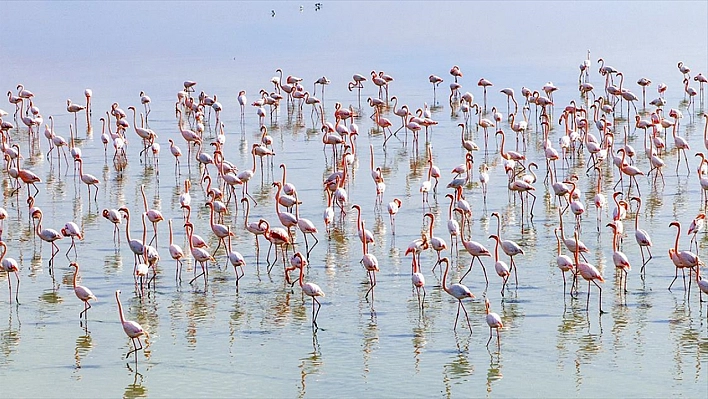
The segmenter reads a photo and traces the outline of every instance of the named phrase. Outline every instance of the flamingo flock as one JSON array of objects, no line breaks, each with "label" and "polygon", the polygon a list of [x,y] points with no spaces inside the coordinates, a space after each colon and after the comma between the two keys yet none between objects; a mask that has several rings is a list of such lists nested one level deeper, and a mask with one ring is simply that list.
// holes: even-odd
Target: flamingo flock
[{"label": "flamingo flock", "polygon": [[[14,114],[0,110],[7,200],[19,211],[27,203],[34,237],[52,246],[48,269],[74,267],[73,289],[85,307],[78,317],[87,325],[94,293],[78,283],[81,253],[76,246],[114,247],[121,254],[121,227],[133,259],[133,279],[135,296],[151,295],[157,284],[171,285],[159,276],[170,265],[160,256],[167,251],[175,266],[175,285],[181,286],[184,264],[194,271],[188,286],[207,292],[213,280],[208,271],[230,263],[234,271],[236,296],[245,275],[258,272],[261,261],[270,279],[277,279],[282,265],[284,287],[300,284],[302,296],[312,298],[311,324],[314,335],[321,329],[317,322],[323,299],[336,301],[309,276],[312,267],[322,267],[316,248],[322,239],[331,244],[350,235],[362,245],[360,278],[367,284],[359,299],[374,308],[375,291],[391,289],[376,275],[390,273],[391,265],[381,234],[366,229],[367,218],[380,219],[384,206],[389,218],[391,247],[399,247],[401,237],[415,236],[404,252],[412,256],[411,297],[417,299],[420,317],[426,317],[426,289],[446,292],[458,306],[452,329],[456,331],[461,309],[470,335],[473,329],[465,303],[481,297],[489,330],[497,330],[497,351],[502,347],[500,332],[509,328],[502,315],[491,312],[489,285],[498,286],[501,299],[524,295],[517,291],[530,273],[542,273],[529,255],[527,232],[538,214],[537,201],[542,201],[557,239],[556,260],[563,279],[563,299],[571,302],[579,298],[579,277],[587,282],[586,310],[590,309],[591,290],[598,289],[598,313],[603,314],[602,285],[612,281],[587,258],[593,251],[580,240],[600,243],[595,238],[612,233],[611,257],[617,274],[615,280],[626,303],[627,279],[639,278],[651,284],[647,270],[664,267],[651,249],[666,249],[676,270],[669,291],[681,273],[687,296],[695,279],[701,301],[708,288],[701,276],[700,237],[707,200],[699,201],[696,219],[670,222],[677,230],[674,243],[657,242],[638,224],[647,217],[647,200],[639,190],[663,191],[665,158],[676,157],[675,173],[704,192],[708,163],[702,153],[695,180],[689,167],[687,131],[681,132],[683,112],[694,127],[703,123],[704,143],[708,151],[708,115],[702,112],[703,74],[695,75],[701,94],[691,87],[691,70],[681,63],[673,89],[685,92],[687,101],[664,112],[666,85],[657,85],[657,100],[643,101],[653,82],[644,76],[636,82],[642,91],[642,102],[625,86],[624,74],[599,59],[596,76],[588,59],[581,64],[578,87],[557,87],[550,81],[535,91],[523,86],[518,103],[513,87],[499,90],[507,102],[506,117],[494,103],[494,83],[482,77],[476,82],[483,100],[480,106],[470,92],[459,94],[466,81],[459,65],[452,66],[449,104],[439,105],[436,90],[445,79],[432,73],[427,82],[433,86],[433,107],[400,105],[403,97],[388,94],[396,90],[395,79],[383,71],[352,75],[352,82],[333,82],[323,76],[314,81],[312,93],[306,90],[302,78],[276,70],[276,74],[250,103],[245,89],[232,96],[239,110],[229,117],[228,96],[197,92],[198,82],[184,81],[176,95],[174,122],[169,129],[152,130],[147,123],[153,101],[143,90],[135,98],[143,112],[132,105],[132,133],[129,118],[115,101],[100,119],[104,154],[91,148],[80,149],[78,113],[86,113],[86,132],[92,129],[91,109],[100,93],[85,89],[86,105],[67,100],[66,111],[73,115],[69,142],[62,138],[50,115],[44,131],[49,147],[44,150],[38,134],[44,119],[38,107],[42,100],[20,84],[8,92],[8,102],[15,107]],[[62,229],[49,228],[58,215],[45,220],[48,190],[39,190],[46,181],[31,170],[37,157],[45,150],[53,179],[72,179],[60,173],[63,149],[68,146],[78,171],[76,198],[113,225],[113,239],[85,233],[75,221],[67,221]],[[23,223],[0,210],[0,257],[10,290],[9,302],[19,303],[22,265],[8,255],[18,253],[7,233]],[[281,121],[283,117],[322,141],[321,153],[316,139],[313,154],[301,154],[304,164],[286,169]],[[120,180],[129,166],[136,167],[136,153],[140,166],[154,177],[139,183],[142,206],[131,206],[107,194],[109,173]],[[171,209],[159,201],[160,136],[166,136],[175,170],[175,190],[179,205]],[[411,152],[409,184],[417,186],[423,201],[403,192],[391,193],[393,175],[388,158],[396,148]],[[118,290],[114,291],[121,324],[133,347],[126,357],[142,349],[149,330],[125,318]],[[246,160],[240,161],[228,119],[237,119],[243,133],[247,120],[257,120],[256,142],[245,145]],[[439,190],[437,181],[446,175],[432,160],[436,143],[443,141],[460,144],[459,151],[437,155],[437,162],[452,165],[449,183]],[[324,103],[324,85],[348,87],[351,105]],[[465,120],[450,132],[439,126],[436,111],[447,106],[454,121],[463,112]],[[374,189],[354,189],[359,161],[369,165]],[[594,198],[597,214],[597,229],[583,229],[587,197]],[[529,148],[543,148],[547,179],[539,181],[534,170],[544,163]],[[577,90],[577,98],[566,105],[556,103],[552,94]],[[680,249],[681,223],[690,224],[691,248]],[[634,216],[635,244],[626,239],[623,221]],[[441,219],[447,226],[451,244],[432,234]],[[493,255],[499,281],[488,277],[484,259]],[[420,215],[420,229],[399,223],[403,215]],[[130,213],[142,222],[141,238],[131,236]],[[477,224],[496,216],[496,235]],[[71,238],[64,262],[56,258],[65,237]],[[602,213],[609,214],[608,198],[615,200],[612,220],[603,226]],[[319,197],[322,220],[308,219]],[[642,139],[644,151],[634,151],[627,137]],[[311,172],[310,163],[324,163],[322,179]],[[157,238],[167,219],[169,244]],[[359,151],[362,138],[365,125],[370,151]],[[373,92],[363,109],[360,101],[362,89]],[[261,236],[270,244],[264,260],[260,251]],[[394,132],[388,114],[401,119],[401,126]],[[605,85],[597,94],[590,80],[593,76]],[[640,251],[642,265],[636,276],[630,265],[640,263],[635,250]],[[279,164],[283,178],[275,180],[273,164]],[[302,114],[304,104],[313,106],[309,119]],[[428,252],[433,253],[432,267],[424,268]],[[81,260],[84,274],[94,266]],[[316,84],[321,84],[321,100],[315,97]],[[566,273],[570,271],[571,287],[566,291]],[[289,271],[298,270],[298,279],[291,281]],[[103,161],[103,179],[87,172],[98,173]],[[674,145],[665,141],[670,127]],[[309,184],[299,191],[293,181]],[[379,164],[374,161],[374,153],[384,155]],[[77,188],[87,185],[86,198]],[[152,225],[153,236],[148,240],[148,223]],[[682,158],[686,166],[685,176],[679,166]],[[469,116],[473,111],[479,115],[476,123]],[[150,205],[146,191],[155,192]],[[493,239],[493,252],[484,246]],[[287,181],[286,170],[297,178]],[[246,235],[255,247],[239,238]],[[474,140],[484,139],[483,150]],[[9,274],[14,274],[15,294]],[[476,297],[470,287],[481,290]],[[484,278],[475,270],[478,263]]]}]

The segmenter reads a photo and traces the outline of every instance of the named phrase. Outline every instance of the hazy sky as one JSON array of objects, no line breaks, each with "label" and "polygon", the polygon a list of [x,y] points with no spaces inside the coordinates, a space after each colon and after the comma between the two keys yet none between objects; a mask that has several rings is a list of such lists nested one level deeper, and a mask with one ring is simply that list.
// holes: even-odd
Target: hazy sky
[{"label": "hazy sky", "polygon": [[5,58],[0,76],[0,86],[13,89],[18,81],[40,85],[63,76],[65,80],[105,81],[106,86],[131,79],[143,79],[136,86],[164,77],[162,72],[169,67],[171,76],[189,76],[202,81],[223,77],[226,72],[267,80],[277,66],[318,74],[323,68],[331,78],[349,79],[353,70],[364,74],[373,68],[391,70],[400,65],[418,71],[444,73],[454,64],[462,65],[473,76],[503,74],[511,85],[522,85],[513,76],[524,68],[548,69],[548,76],[537,76],[540,85],[556,76],[558,68],[567,71],[569,64],[576,68],[591,48],[593,64],[600,56],[629,76],[642,75],[654,76],[675,69],[677,61],[684,61],[696,71],[708,72],[708,2],[704,1],[607,1],[563,2],[559,1],[375,2],[322,1],[320,11],[315,11],[315,2],[237,2],[171,1],[11,2],[2,4],[3,27],[0,31],[0,48]]}]

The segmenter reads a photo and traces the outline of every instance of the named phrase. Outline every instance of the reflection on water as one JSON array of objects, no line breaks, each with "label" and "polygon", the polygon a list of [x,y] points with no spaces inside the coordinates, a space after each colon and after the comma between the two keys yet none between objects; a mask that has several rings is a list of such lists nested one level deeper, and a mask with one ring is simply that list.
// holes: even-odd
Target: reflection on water
[{"label": "reflection on water", "polygon": [[492,392],[492,384],[497,381],[503,378],[502,370],[501,353],[499,353],[495,360],[494,356],[490,351],[490,360],[489,367],[487,371],[487,392],[490,393]]},{"label": "reflection on water", "polygon": [[[360,325],[362,329],[362,341],[363,363],[363,376],[365,380],[370,370],[370,362],[372,354],[378,348],[379,340],[379,335],[376,312],[372,309],[369,315],[368,321],[360,321]],[[360,309],[361,312],[360,317],[365,317],[365,313]]]},{"label": "reflection on water", "polygon": [[472,336],[465,334],[460,335],[454,334],[457,348],[457,353],[452,356],[450,361],[443,366],[443,382],[445,386],[446,396],[450,397],[452,393],[452,383],[457,384],[461,384],[466,381],[468,377],[472,376],[474,372],[474,365],[468,360],[470,343]]},{"label": "reflection on water", "polygon": [[[75,367],[77,373],[81,367],[81,362],[88,354],[93,348],[93,339],[90,334],[86,333],[88,334],[77,337],[76,342],[74,354],[75,362],[76,366]],[[81,375],[75,373],[75,379],[81,379]]]},{"label": "reflection on water", "polygon": [[8,328],[0,330],[0,353],[2,353],[2,365],[6,365],[12,362],[11,354],[15,351],[20,342],[20,331],[21,323],[19,319],[19,313],[14,322],[13,321],[13,309],[10,308],[7,327]]},{"label": "reflection on water", "polygon": [[308,353],[306,357],[300,359],[299,370],[300,368],[301,378],[298,397],[300,398],[304,398],[306,394],[306,379],[311,376],[315,376],[321,373],[320,370],[323,364],[322,356],[320,350],[320,346],[317,337],[317,333],[312,335],[313,352]]},{"label": "reflection on water", "polygon": [[144,398],[148,397],[148,392],[147,388],[143,384],[144,378],[142,374],[132,370],[130,365],[128,363],[127,367],[131,374],[132,378],[132,382],[127,385],[124,391],[123,398],[125,399]]}]

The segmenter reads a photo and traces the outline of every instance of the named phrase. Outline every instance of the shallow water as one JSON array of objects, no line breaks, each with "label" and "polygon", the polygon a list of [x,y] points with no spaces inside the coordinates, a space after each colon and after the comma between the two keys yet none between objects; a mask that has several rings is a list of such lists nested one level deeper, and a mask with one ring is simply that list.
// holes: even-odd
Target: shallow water
[{"label": "shallow water", "polygon": [[[313,4],[278,3],[201,3],[199,13],[180,2],[168,11],[156,5],[72,3],[40,3],[35,16],[46,23],[11,35],[20,28],[25,5],[8,3],[8,28],[0,34],[4,49],[17,59],[3,65],[0,87],[13,91],[18,82],[33,92],[44,117],[54,115],[56,132],[68,138],[73,116],[65,111],[66,97],[79,101],[86,86],[94,89],[92,131],[88,135],[83,113],[77,117],[85,170],[102,180],[96,202],[62,159],[46,160],[47,140],[38,139],[39,151],[29,155],[26,127],[10,133],[22,147],[23,165],[42,177],[36,204],[44,211],[43,226],[57,229],[74,220],[86,235],[67,259],[68,239],[60,240],[52,278],[49,272],[50,246],[33,237],[24,189],[12,197],[7,173],[3,172],[4,242],[20,266],[19,306],[0,290],[7,326],[0,321],[0,372],[4,391],[13,396],[65,396],[79,391],[90,396],[331,396],[546,396],[704,396],[707,379],[708,309],[700,304],[694,283],[689,296],[679,281],[668,291],[675,270],[666,254],[676,234],[667,224],[679,219],[685,230],[701,206],[694,153],[702,149],[704,103],[686,110],[677,63],[683,60],[695,73],[708,73],[705,22],[680,40],[650,33],[654,28],[672,32],[685,13],[708,16],[706,3],[652,3],[653,10],[640,9],[640,3],[442,3],[371,3],[326,3],[316,12]],[[465,160],[457,126],[464,118],[447,103],[450,66],[459,64],[464,73],[460,83],[482,104],[483,93],[476,83],[481,76],[493,81],[486,103],[506,114],[504,87],[536,89],[551,80],[556,86],[552,141],[556,147],[563,128],[555,122],[567,103],[581,101],[577,90],[578,66],[591,48],[591,80],[600,94],[603,81],[597,72],[599,56],[626,74],[625,86],[639,95],[636,79],[645,75],[653,81],[646,94],[654,99],[658,82],[668,83],[667,106],[684,112],[679,134],[689,139],[691,174],[675,173],[676,152],[665,155],[665,185],[639,178],[643,204],[638,223],[651,234],[654,244],[645,279],[640,278],[641,255],[633,239],[633,216],[627,219],[623,249],[632,263],[626,296],[620,292],[613,272],[609,228],[596,229],[593,180],[585,175],[586,152],[570,169],[559,165],[559,174],[578,173],[586,209],[580,237],[590,248],[588,259],[604,273],[601,316],[595,286],[586,312],[587,285],[581,282],[579,300],[564,296],[561,273],[555,265],[557,209],[543,180],[543,148],[532,123],[527,159],[540,163],[533,220],[507,194],[504,172],[493,138],[487,160],[492,182],[485,202],[477,179],[484,152],[476,152],[472,183],[464,192],[473,209],[471,236],[493,251],[494,211],[503,216],[502,236],[520,243],[526,253],[518,257],[519,283],[500,294],[501,282],[486,257],[491,308],[502,317],[501,349],[485,345],[489,336],[484,317],[485,282],[477,264],[464,281],[478,298],[466,302],[473,334],[462,318],[453,331],[457,302],[441,290],[440,272],[430,272],[436,256],[431,250],[421,255],[427,293],[422,314],[410,282],[408,243],[419,237],[423,226],[420,184],[427,175],[424,138],[417,147],[392,138],[384,152],[382,132],[375,130],[365,98],[378,95],[369,80],[364,85],[355,167],[348,188],[350,204],[358,203],[376,242],[370,249],[380,261],[374,302],[364,299],[369,283],[362,265],[354,211],[339,219],[328,240],[321,217],[326,204],[321,181],[333,170],[330,150],[322,151],[321,133],[306,106],[301,117],[283,107],[276,121],[267,123],[276,154],[273,169],[258,169],[249,189],[259,205],[251,208],[250,219],[265,217],[275,226],[273,181],[282,177],[277,165],[284,163],[303,203],[299,213],[317,224],[319,244],[312,250],[305,280],[315,282],[325,291],[316,334],[311,330],[311,302],[284,282],[279,263],[268,275],[264,240],[258,262],[252,236],[243,229],[243,209],[232,209],[226,221],[234,227],[234,246],[248,261],[236,294],[235,277],[222,252],[209,268],[209,285],[187,283],[194,273],[190,260],[179,284],[174,281],[175,265],[167,252],[167,224],[159,223],[160,272],[155,287],[139,297],[131,276],[133,264],[122,225],[120,247],[112,242],[112,225],[101,217],[102,208],[131,208],[131,236],[140,237],[141,184],[145,184],[148,204],[174,220],[176,242],[186,247],[179,201],[184,179],[191,179],[194,205],[205,201],[195,160],[183,159],[177,175],[167,142],[171,137],[187,152],[173,113],[175,96],[185,79],[198,81],[197,90],[218,94],[227,138],[225,156],[242,170],[253,166],[249,148],[260,139],[258,118],[251,106],[241,120],[235,95],[245,89],[251,102],[262,87],[271,91],[275,68],[303,78],[307,91],[322,74],[332,81],[323,96],[328,120],[333,121],[334,102],[357,106],[356,93],[345,90],[351,74],[383,69],[395,78],[390,92],[415,110],[427,102],[438,125],[432,128],[431,147],[435,162],[443,172],[437,195],[429,198],[436,218],[434,235],[446,238],[448,171]],[[141,89],[153,98],[149,123],[162,147],[158,167],[140,163],[138,137],[129,130],[129,164],[121,177],[112,166],[112,149],[103,155],[99,120],[114,102],[138,107]],[[375,166],[381,166],[387,182],[384,203],[401,198],[394,237],[385,209],[374,208],[375,190],[369,175],[369,144],[375,145]],[[145,350],[125,361],[131,343],[122,332],[113,295],[120,288],[126,317],[142,324],[150,334]],[[89,311],[87,330],[78,323],[81,302],[72,294],[70,259],[81,264],[80,280],[100,298]],[[588,32],[610,15],[625,19],[627,32],[614,40]],[[197,205],[192,213],[196,233],[218,244],[210,232],[208,209]],[[454,255],[450,280],[458,281],[471,261],[464,251]],[[618,173],[603,171],[603,190],[609,198]],[[432,72],[444,78],[435,101],[427,78]],[[640,152],[642,135],[639,130],[630,143]],[[647,172],[648,160],[640,156],[636,165]],[[482,146],[484,133],[480,130],[471,137]],[[389,109],[386,114],[396,127],[401,122]],[[1,109],[15,111],[8,102]]]}]

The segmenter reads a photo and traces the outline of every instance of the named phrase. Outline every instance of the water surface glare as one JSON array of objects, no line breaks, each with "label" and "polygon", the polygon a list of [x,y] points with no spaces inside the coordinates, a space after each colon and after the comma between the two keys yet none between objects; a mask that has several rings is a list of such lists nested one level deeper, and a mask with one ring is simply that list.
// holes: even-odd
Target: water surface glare
[{"label": "water surface glare", "polygon": [[[52,114],[56,133],[67,138],[75,117],[65,109],[67,97],[82,105],[84,88],[93,88],[91,131],[87,131],[85,113],[79,113],[76,146],[81,148],[84,170],[101,180],[96,201],[65,159],[49,149],[43,126],[32,142],[9,101],[0,105],[16,128],[7,133],[21,147],[22,165],[42,178],[35,204],[43,210],[42,228],[60,229],[66,222],[76,222],[85,236],[67,256],[70,239],[61,239],[50,275],[51,246],[35,237],[24,187],[15,195],[7,169],[2,170],[3,241],[20,266],[19,306],[4,289],[15,275],[0,272],[0,374],[7,397],[85,396],[162,397],[226,396],[311,397],[501,396],[510,397],[705,396],[708,379],[708,306],[700,303],[696,281],[686,293],[680,276],[669,292],[675,269],[666,252],[674,245],[673,219],[682,222],[681,249],[688,249],[687,227],[703,207],[694,154],[704,150],[705,98],[689,108],[677,62],[691,66],[690,85],[698,90],[694,75],[708,72],[708,4],[692,2],[657,2],[650,11],[637,2],[458,2],[440,3],[358,2],[306,3],[226,3],[155,3],[34,3],[38,24],[24,26],[27,3],[7,3],[7,25],[0,37],[9,60],[3,64],[0,87],[16,95],[18,82],[33,92],[46,124]],[[503,295],[492,257],[482,258],[489,280],[487,289],[478,262],[463,281],[477,298],[465,301],[472,333],[462,315],[453,331],[458,302],[444,292],[434,250],[421,253],[421,270],[426,280],[425,309],[420,312],[406,248],[428,228],[425,211],[435,214],[434,234],[451,244],[447,230],[450,171],[465,160],[458,124],[465,122],[463,111],[449,103],[452,64],[465,73],[458,81],[484,107],[480,77],[492,81],[485,103],[503,113],[501,128],[507,133],[506,150],[517,150],[501,88],[514,88],[521,118],[521,86],[540,91],[549,80],[556,85],[549,138],[556,149],[565,128],[557,121],[569,103],[585,104],[578,90],[578,67],[590,48],[590,78],[596,95],[604,95],[604,78],[598,74],[598,57],[624,73],[624,87],[637,94],[641,119],[649,119],[659,82],[667,83],[665,118],[673,107],[683,113],[677,133],[689,141],[688,174],[668,131],[663,183],[639,176],[642,204],[638,224],[652,236],[652,257],[640,279],[642,256],[634,238],[636,202],[631,205],[621,249],[631,261],[626,294],[621,291],[612,258],[611,197],[619,175],[608,159],[602,166],[601,188],[610,201],[598,234],[594,199],[597,172],[586,173],[588,151],[556,167],[561,178],[577,174],[581,201],[585,204],[579,237],[590,248],[586,258],[603,273],[601,316],[594,284],[586,312],[587,282],[581,279],[577,300],[564,293],[562,273],[556,265],[557,202],[545,175],[543,139],[535,105],[531,105],[526,160],[539,163],[533,219],[510,194],[493,127],[484,156],[484,132],[473,113],[467,138],[483,148],[474,153],[471,181],[463,191],[472,208],[470,236],[494,252],[495,212],[501,214],[501,238],[517,241],[525,253],[514,258],[518,268],[518,288],[512,275]],[[256,109],[248,104],[242,119],[236,97],[243,89],[252,103],[261,89],[272,91],[275,69],[303,78],[303,88],[324,101],[326,120],[334,123],[335,102],[359,111],[355,159],[349,170],[347,214],[336,214],[329,238],[321,217],[328,201],[321,182],[335,169],[330,147],[323,149],[319,120],[282,100],[278,114],[265,119],[276,157],[262,169],[259,158],[248,190],[252,198],[249,221],[264,218],[278,227],[274,198],[283,163],[302,203],[298,213],[316,224],[318,244],[311,251],[304,281],[317,283],[326,294],[317,320],[320,329],[313,335],[311,299],[285,282],[280,258],[268,274],[267,243],[260,237],[260,255],[244,225],[244,206],[231,204],[223,223],[232,226],[232,246],[247,260],[237,293],[234,271],[221,248],[209,266],[208,282],[187,283],[201,269],[188,257],[179,283],[175,281],[175,262],[169,257],[167,219],[173,219],[174,241],[188,251],[180,200],[185,180],[191,181],[193,230],[216,248],[195,148],[190,160],[174,114],[176,95],[185,80],[197,80],[196,91],[218,96],[225,135],[224,156],[241,170],[253,168],[252,145],[262,139]],[[101,216],[103,208],[130,208],[130,238],[142,239],[143,184],[149,208],[160,209],[166,220],[158,224],[158,275],[154,285],[140,293],[133,280],[133,261],[122,222],[119,246],[113,242],[113,225]],[[104,153],[100,120],[115,102],[143,113],[139,91],[152,97],[149,122],[161,147],[158,164],[139,155],[141,144],[128,111],[128,165],[121,174],[114,167],[112,144]],[[415,145],[402,129],[383,149],[384,133],[374,122],[367,98],[379,96],[369,72],[383,70],[395,78],[388,90],[412,111],[428,106],[437,124]],[[376,242],[368,248],[380,261],[373,301],[365,299],[369,285],[352,204],[358,204]],[[643,150],[643,131],[627,121],[627,102],[616,107],[616,149],[623,145],[623,128],[628,125],[637,167],[647,173],[651,165]],[[122,330],[113,293],[119,288],[126,318],[139,322],[150,333],[136,359],[124,357],[133,346]],[[80,283],[95,292],[86,327],[79,323],[82,304],[73,293],[73,259],[80,263]],[[442,174],[436,194],[424,206],[419,188],[428,175],[427,147]],[[461,245],[453,253],[448,283],[460,281],[472,259]],[[623,38],[585,33],[601,20],[610,33],[609,14],[628,22]],[[499,351],[485,321],[485,295],[504,323]],[[370,143],[386,184],[382,207],[375,207],[376,191],[370,175]],[[690,13],[699,23],[679,40],[650,31],[676,32]],[[210,110],[202,149],[211,153],[216,135],[214,110]],[[359,110],[357,92],[346,88],[354,73],[366,76]],[[481,163],[489,165],[490,185],[485,199],[478,178]],[[385,204],[400,198],[394,236]],[[185,153],[176,169],[167,139],[173,139]],[[644,75],[651,79],[644,110],[637,80]],[[395,130],[401,125],[392,104],[382,112]],[[432,73],[445,79],[434,94],[427,77]],[[312,83],[325,74],[332,81],[323,92]],[[566,235],[574,229],[571,211],[563,216]],[[84,43],[65,39],[74,31],[83,33]],[[696,236],[704,254],[708,236],[702,231]],[[297,250],[305,251],[303,236],[296,233]],[[218,171],[210,164],[207,171],[216,183]],[[122,15],[131,26],[119,25],[114,15]],[[589,112],[592,134],[600,137]]]}]

